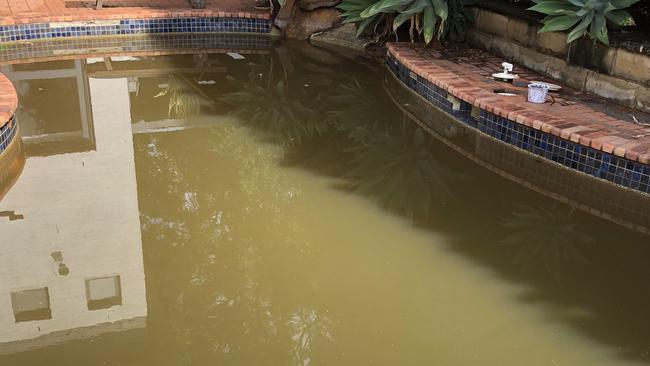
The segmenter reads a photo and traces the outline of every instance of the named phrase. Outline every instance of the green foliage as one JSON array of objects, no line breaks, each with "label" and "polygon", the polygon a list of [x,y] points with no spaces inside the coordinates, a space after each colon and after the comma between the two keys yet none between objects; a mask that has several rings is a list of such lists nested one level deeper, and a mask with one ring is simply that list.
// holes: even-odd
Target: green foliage
[{"label": "green foliage", "polygon": [[415,32],[424,38],[426,44],[432,41],[435,37],[439,38],[443,35],[448,14],[447,0],[381,0],[377,1],[367,0],[345,0],[337,7],[345,12],[342,15],[345,23],[359,23],[357,32],[358,36],[371,26],[377,26],[383,19],[385,23],[385,32],[394,32],[405,22],[409,21],[411,38],[413,40]]},{"label": "green foliage", "polygon": [[536,4],[528,9],[548,15],[543,21],[544,25],[539,32],[563,31],[572,29],[567,36],[567,44],[588,34],[591,39],[600,41],[605,44],[609,44],[607,20],[619,26],[631,26],[635,24],[631,14],[626,9],[640,0],[533,0]]},{"label": "green foliage", "polygon": [[359,23],[357,27],[357,36],[363,33],[369,26],[377,23],[382,15],[383,14],[378,14],[375,16],[365,18],[361,16],[362,12],[371,6],[375,2],[372,0],[347,0],[340,3],[337,8],[343,11],[342,17],[345,18],[344,23]]},{"label": "green foliage", "polygon": [[468,7],[477,4],[480,0],[349,0],[345,0],[337,7],[343,11],[342,17],[345,18],[344,23],[357,23],[357,37],[372,27],[375,31],[382,25],[385,32],[381,36],[391,32],[395,33],[399,27],[408,22],[410,24],[409,31],[412,42],[416,35],[422,37],[427,44],[435,38],[446,39],[454,35],[462,35],[473,20],[473,16]]},{"label": "green foliage", "polygon": [[474,17],[469,7],[473,6],[479,3],[479,0],[447,0],[449,13],[442,36],[443,39],[448,39],[452,36],[460,36],[465,33],[470,24],[474,22]]}]

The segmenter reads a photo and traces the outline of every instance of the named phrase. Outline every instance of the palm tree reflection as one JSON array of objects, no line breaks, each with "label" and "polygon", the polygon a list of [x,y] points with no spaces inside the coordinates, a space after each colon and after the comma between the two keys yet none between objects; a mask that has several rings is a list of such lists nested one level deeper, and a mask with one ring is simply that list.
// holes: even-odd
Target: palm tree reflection
[{"label": "palm tree reflection", "polygon": [[381,85],[374,80],[367,80],[361,81],[356,78],[349,80],[339,80],[334,87],[329,89],[323,98],[323,103],[325,107],[327,115],[336,123],[338,128],[344,130],[352,130],[360,126],[373,129],[381,125],[385,125],[391,122],[391,118],[397,118],[399,115],[392,113],[386,116],[386,110],[382,108],[377,108],[378,103],[382,102],[391,103],[381,91]]},{"label": "palm tree reflection", "polygon": [[[219,101],[230,107],[230,113],[240,117],[241,125],[216,125],[210,130],[186,130],[184,140],[173,135],[139,136],[139,142],[138,183],[147,187],[141,198],[144,246],[156,248],[144,251],[152,273],[148,280],[151,324],[160,328],[153,331],[177,336],[161,348],[183,347],[174,351],[178,362],[205,364],[212,363],[266,364],[269,358],[278,364],[308,365],[320,362],[315,355],[335,342],[337,320],[319,302],[312,279],[296,279],[286,264],[289,257],[299,265],[314,252],[302,227],[295,222],[295,202],[302,199],[301,189],[277,167],[279,162],[321,170],[326,162],[335,162],[338,168],[328,171],[343,179],[343,187],[376,199],[383,206],[398,214],[426,221],[435,208],[453,198],[452,185],[461,178],[436,159],[431,138],[397,113],[378,110],[372,106],[382,95],[379,81],[337,80],[304,86],[304,80],[276,69],[271,58],[268,63],[253,65],[247,82],[228,77],[232,90],[220,96]],[[250,131],[261,131],[273,143],[262,143],[251,138]],[[182,114],[197,107],[176,109],[170,106],[170,112]],[[290,290],[277,278],[292,278]],[[310,80],[319,80],[312,70]],[[188,106],[201,104],[196,100]],[[206,160],[212,168],[206,170]]]},{"label": "palm tree reflection", "polygon": [[313,309],[299,308],[291,317],[288,323],[291,328],[291,338],[293,342],[293,352],[294,364],[307,366],[311,363],[312,347],[313,343],[319,344],[319,338],[330,341],[332,340],[333,323],[331,319]]},{"label": "palm tree reflection", "polygon": [[[177,363],[220,364],[263,364],[270,359],[279,364],[307,365],[313,358],[313,349],[333,340],[335,332],[334,322],[326,315],[327,311],[313,300],[316,296],[286,300],[294,291],[275,279],[290,276],[291,269],[287,268],[285,258],[293,258],[299,262],[311,253],[309,241],[302,233],[302,228],[292,220],[295,200],[300,199],[300,191],[276,167],[284,152],[284,148],[251,140],[246,128],[237,126],[221,126],[208,134],[198,130],[185,131],[192,142],[191,146],[175,143],[179,140],[172,135],[137,136],[149,140],[138,144],[140,157],[147,156],[138,165],[139,184],[145,184],[150,188],[140,191],[151,197],[142,199],[143,234],[148,272],[150,319],[156,333],[175,335],[162,348],[171,350],[162,354],[161,364],[173,363],[168,357],[177,357]],[[191,162],[199,153],[220,168],[212,174],[204,173],[205,165]],[[296,293],[306,294],[313,290],[313,284],[306,279],[304,284],[299,280],[291,281],[292,286],[304,287]],[[192,192],[192,209],[186,209],[187,192]]]},{"label": "palm tree reflection", "polygon": [[409,121],[404,120],[388,128],[353,128],[350,133],[356,143],[348,149],[354,156],[351,162],[351,169],[346,173],[351,189],[378,198],[382,205],[400,214],[413,218],[428,219],[435,204],[444,204],[453,197],[452,184],[462,178],[450,170],[436,159],[431,151],[433,141],[419,128]]},{"label": "palm tree reflection", "polygon": [[[218,98],[232,114],[240,117],[241,125],[216,125],[210,130],[183,131],[187,138],[168,136],[137,136],[139,142],[138,183],[148,187],[139,191],[142,216],[150,316],[151,331],[171,337],[161,346],[160,364],[266,364],[313,365],[322,361],[318,356],[344,336],[336,313],[322,304],[310,278],[297,278],[294,267],[304,264],[317,251],[296,219],[296,201],[303,199],[300,184],[287,178],[286,171],[277,167],[279,163],[339,178],[337,187],[375,199],[382,207],[416,222],[438,223],[432,219],[440,212],[449,213],[450,202],[464,204],[455,192],[466,176],[443,162],[433,140],[394,108],[376,108],[386,99],[377,80],[351,79],[329,73],[320,77],[312,68],[307,82],[297,63],[295,73],[285,72],[271,57],[266,62],[251,65],[248,81],[228,77],[231,90]],[[501,242],[514,250],[514,262],[519,266],[559,280],[566,269],[587,262],[582,249],[594,240],[577,224],[572,210],[561,207],[519,206],[501,222],[504,234]],[[467,243],[468,252],[483,255],[472,235],[483,237],[498,228],[495,218],[484,218],[501,208],[498,196],[475,211],[461,210],[463,217],[451,226],[460,244]],[[476,218],[476,225],[466,233],[457,229],[467,223],[467,217]],[[251,131],[263,132],[264,142],[251,138]]]},{"label": "palm tree reflection", "polygon": [[573,217],[574,210],[555,205],[549,208],[543,207],[518,206],[511,216],[502,221],[501,225],[505,228],[510,230],[510,234],[500,243],[517,247],[514,259],[515,263],[522,268],[531,269],[542,269],[559,280],[566,265],[584,264],[588,262],[580,249],[581,245],[592,242],[593,238],[584,232],[575,223]]},{"label": "palm tree reflection", "polygon": [[218,100],[232,107],[230,113],[240,118],[242,122],[270,135],[275,138],[280,138],[286,143],[290,145],[299,143],[308,138],[323,134],[328,128],[327,120],[323,120],[318,112],[309,104],[303,89],[307,88],[306,84],[294,85],[289,89],[289,80],[284,73],[278,76],[271,57],[266,70],[263,64],[252,64],[248,82],[243,82],[231,76],[227,76],[227,80],[234,87],[235,91],[222,95]]}]

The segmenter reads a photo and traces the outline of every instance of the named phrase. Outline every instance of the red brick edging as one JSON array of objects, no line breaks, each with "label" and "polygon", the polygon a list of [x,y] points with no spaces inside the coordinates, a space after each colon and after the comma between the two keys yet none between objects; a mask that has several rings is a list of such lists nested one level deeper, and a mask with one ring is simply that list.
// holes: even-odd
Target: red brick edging
[{"label": "red brick edging", "polygon": [[503,96],[493,93],[494,89],[504,86],[487,79],[482,71],[473,65],[455,62],[441,58],[437,52],[425,49],[420,46],[406,43],[391,43],[387,45],[389,54],[413,72],[458,98],[474,106],[515,122],[575,143],[647,165],[650,165],[650,128],[612,117],[583,104],[573,104],[569,106],[527,103],[525,95]]},{"label": "red brick edging", "polygon": [[8,17],[0,17],[0,25],[33,24],[56,22],[67,22],[90,21],[132,19],[166,18],[203,17],[232,18],[261,19],[270,19],[271,16],[269,12],[235,12],[231,11],[209,10],[191,9],[181,10],[141,9],[126,11],[90,11],[66,15],[31,15]]}]

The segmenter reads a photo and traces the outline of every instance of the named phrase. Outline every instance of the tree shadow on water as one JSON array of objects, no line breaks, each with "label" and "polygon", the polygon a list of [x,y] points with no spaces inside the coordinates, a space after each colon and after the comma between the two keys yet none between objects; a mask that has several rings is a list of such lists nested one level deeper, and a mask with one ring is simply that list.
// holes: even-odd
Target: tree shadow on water
[{"label": "tree shadow on water", "polygon": [[479,264],[486,266],[505,280],[526,285],[527,291],[516,298],[523,303],[546,309],[549,320],[571,326],[577,333],[611,347],[612,352],[623,359],[650,363],[650,285],[649,276],[650,240],[644,236],[550,200],[474,165],[423,132],[412,121],[405,119],[384,94],[376,74],[369,77],[351,67],[351,72],[341,76],[335,85],[323,88],[313,109],[326,126],[317,136],[310,136],[290,147],[283,160],[283,164],[342,179],[339,188],[374,199],[379,206],[397,215],[409,218],[419,227],[446,234],[450,249]]},{"label": "tree shadow on water", "polygon": [[[525,285],[525,289],[512,301],[543,310],[549,321],[568,326],[578,334],[608,347],[622,359],[646,362],[650,343],[650,275],[648,238],[557,203],[497,176],[463,158],[421,130],[395,107],[382,88],[381,75],[368,71],[360,64],[334,55],[329,66],[301,56],[290,47],[282,51],[291,56],[292,69],[276,54],[250,68],[249,78],[229,79],[232,90],[218,98],[230,112],[264,139],[282,147],[281,164],[336,179],[336,188],[371,199],[381,208],[408,221],[419,228],[444,235],[448,249],[474,264],[487,268],[505,282]],[[172,277],[160,279],[160,288],[172,285],[186,299],[170,298],[165,301],[179,304],[183,320],[173,325],[179,327],[187,323],[205,327],[204,334],[220,333],[200,319],[215,316],[238,334],[237,327],[258,318],[265,328],[259,331],[270,339],[291,338],[294,349],[286,360],[305,359],[315,337],[333,347],[328,337],[337,325],[310,299],[295,299],[296,307],[284,308],[273,303],[273,297],[288,295],[266,282],[269,291],[260,291],[271,272],[265,259],[277,250],[256,227],[245,227],[246,220],[238,220],[245,226],[237,232],[252,232],[248,251],[224,244],[214,245],[216,238],[234,236],[237,230],[213,232],[197,229],[189,231],[205,232],[201,252],[182,246],[190,242],[184,236],[187,229],[169,222],[167,226],[144,233],[149,239],[173,231],[179,246],[173,250],[177,258],[195,255],[202,269],[188,269],[183,283]],[[205,227],[255,215],[256,210],[274,210],[277,225],[292,226],[281,215],[283,207],[268,207],[255,200],[252,193],[255,185],[245,180],[235,191],[238,196],[216,196],[200,200]],[[221,175],[205,182],[191,182],[199,173],[176,176],[184,164],[161,161],[160,166],[151,165],[150,172],[161,171],[180,182],[175,188],[160,187],[174,192],[181,202],[185,187],[201,184],[222,184],[223,177],[238,174],[234,167],[220,167]],[[203,313],[192,315],[192,308],[182,304],[205,297],[201,286],[186,288],[188,281],[214,281],[229,279],[230,285],[221,293],[209,294],[220,301],[205,305]],[[249,151],[232,150],[247,171],[259,173],[257,185],[273,186],[275,179],[263,176],[268,170],[256,168],[255,161],[265,157],[253,149]],[[221,348],[225,352],[239,340],[225,338],[196,346]],[[236,258],[238,265],[227,270],[209,263],[210,258]],[[243,319],[227,307],[231,300],[232,306],[249,309],[252,319]],[[241,347],[240,351],[268,346],[252,344]],[[224,355],[223,360],[233,361],[236,353]],[[275,189],[277,197],[291,188]],[[295,250],[311,250],[302,242]],[[286,324],[284,328],[276,329],[270,324]],[[176,167],[165,171],[164,166]]]}]

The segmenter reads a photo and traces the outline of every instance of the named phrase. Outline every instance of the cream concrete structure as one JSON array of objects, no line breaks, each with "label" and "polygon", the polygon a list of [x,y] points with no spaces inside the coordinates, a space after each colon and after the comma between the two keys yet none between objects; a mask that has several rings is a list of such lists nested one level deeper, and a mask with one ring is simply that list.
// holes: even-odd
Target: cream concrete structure
[{"label": "cream concrete structure", "polygon": [[[143,326],[147,311],[145,282],[127,79],[90,79],[89,86],[96,143],[96,151],[28,158],[21,177],[0,203],[0,211],[14,211],[25,218],[11,221],[6,217],[0,217],[0,353],[11,353],[107,331]],[[52,319],[15,322],[11,294],[18,291],[48,287]],[[86,279],[120,275],[122,304],[99,310],[87,310]],[[70,271],[68,275],[62,276],[57,271],[58,267],[51,254],[58,251],[62,253],[63,261]]]}]

